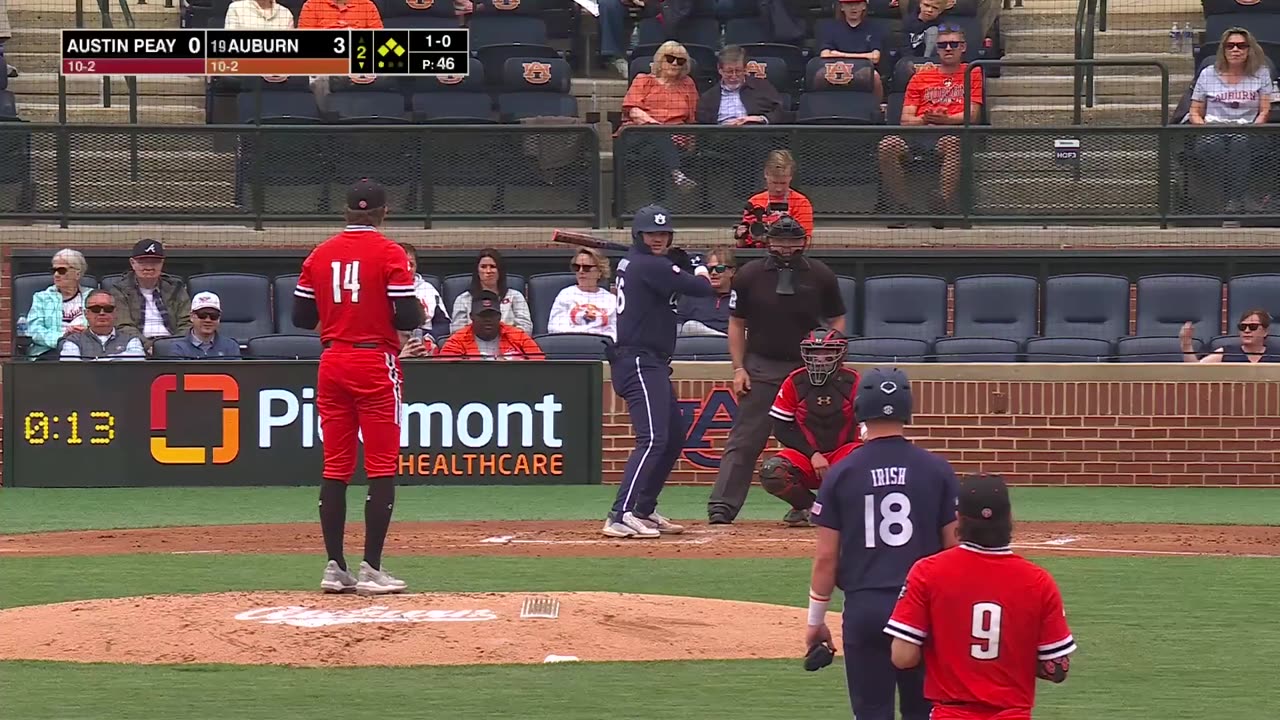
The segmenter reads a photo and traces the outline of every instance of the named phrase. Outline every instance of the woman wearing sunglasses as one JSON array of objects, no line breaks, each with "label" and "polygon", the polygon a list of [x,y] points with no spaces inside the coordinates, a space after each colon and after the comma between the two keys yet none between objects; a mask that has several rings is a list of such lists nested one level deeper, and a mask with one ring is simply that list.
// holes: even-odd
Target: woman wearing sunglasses
[{"label": "woman wearing sunglasses", "polygon": [[[623,100],[623,128],[632,125],[674,125],[695,123],[698,94],[695,82],[690,76],[691,66],[687,50],[679,42],[667,41],[660,46],[654,56],[650,73],[640,73],[633,80]],[[648,148],[656,152],[665,170],[669,171],[672,182],[679,188],[691,188],[695,183],[679,168],[681,151],[691,151],[693,137],[685,135],[646,134],[641,136],[641,142],[631,147]]]},{"label": "woman wearing sunglasses", "polygon": [[1179,334],[1182,348],[1184,362],[1195,363],[1219,363],[1223,362],[1238,363],[1280,362],[1280,356],[1268,352],[1267,341],[1271,316],[1267,311],[1259,309],[1251,309],[1243,312],[1237,324],[1239,335],[1239,343],[1228,345],[1208,354],[1202,358],[1198,358],[1194,350],[1193,339],[1193,324],[1188,322],[1183,325]]},{"label": "woman wearing sunglasses", "polygon": [[595,249],[581,248],[572,259],[570,264],[575,276],[575,284],[562,289],[557,296],[551,309],[548,324],[548,333],[581,333],[602,335],[616,340],[617,320],[617,306],[616,297],[601,285],[607,286],[610,275],[610,264],[608,258]]},{"label": "woman wearing sunglasses", "polygon": [[[1222,34],[1215,62],[1201,72],[1194,86],[1188,119],[1192,125],[1235,125],[1262,124],[1267,123],[1271,99],[1272,79],[1262,50],[1251,34],[1243,28],[1233,27]],[[1223,209],[1226,214],[1232,215],[1244,212],[1251,174],[1250,162],[1255,142],[1251,135],[1223,131],[1203,134],[1197,137],[1195,145],[1197,154],[1224,193]]]},{"label": "woman wearing sunglasses", "polygon": [[26,317],[27,331],[32,341],[27,355],[35,357],[50,351],[64,335],[83,331],[87,324],[85,313],[86,300],[91,288],[80,286],[80,280],[87,269],[87,263],[81,252],[69,248],[60,250],[52,257],[51,268],[53,285],[33,296],[31,308]]}]

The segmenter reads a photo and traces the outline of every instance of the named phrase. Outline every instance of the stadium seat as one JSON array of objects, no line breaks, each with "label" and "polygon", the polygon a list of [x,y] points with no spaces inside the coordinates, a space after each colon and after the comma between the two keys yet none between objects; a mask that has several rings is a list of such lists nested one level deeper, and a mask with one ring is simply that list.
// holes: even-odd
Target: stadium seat
[{"label": "stadium seat", "polygon": [[532,275],[528,280],[528,293],[526,299],[529,304],[532,317],[534,335],[540,335],[546,333],[549,320],[549,315],[555,300],[561,290],[575,284],[576,280],[575,274],[570,272],[548,273]]},{"label": "stadium seat", "polygon": [[501,13],[474,14],[469,23],[471,53],[480,60],[487,73],[485,79],[488,84],[496,85],[502,82],[507,61],[512,58],[536,58],[546,61],[560,59],[560,54],[548,44],[545,22],[539,17]]},{"label": "stadium seat", "polygon": [[1193,322],[1199,339],[1210,338],[1221,334],[1222,284],[1218,278],[1204,275],[1165,274],[1140,277],[1137,283],[1136,336],[1166,336],[1177,337],[1184,322]]},{"label": "stadium seat", "polygon": [[385,19],[384,26],[388,29],[422,29],[455,28],[459,27],[458,19],[454,17],[443,17],[419,13],[418,14],[406,15]]},{"label": "stadium seat", "polygon": [[[724,43],[740,45],[747,54],[747,58],[775,57],[785,63],[789,78],[794,80],[803,76],[806,58],[804,49],[798,45],[774,42],[771,28],[758,16],[733,18],[726,21],[724,31]],[[782,87],[776,86],[781,91]]]},{"label": "stadium seat", "polygon": [[403,0],[376,0],[376,4],[385,27],[413,27],[400,22],[413,22],[420,18],[430,18],[435,21],[451,22],[452,26],[457,27],[459,23],[454,8],[453,3],[448,0],[432,0],[428,2],[417,0],[410,2]]},{"label": "stadium seat", "polygon": [[857,335],[857,320],[859,316],[857,312],[856,279],[845,276],[837,276],[838,285],[841,297],[846,308],[845,321],[845,335],[851,337]]},{"label": "stadium seat", "polygon": [[[684,47],[690,58],[690,75],[695,81],[700,92],[708,89],[718,76],[716,52],[712,46],[684,43]],[[628,56],[631,60],[643,59],[651,63],[661,43],[647,43],[641,42],[629,51]]]},{"label": "stadium seat", "polygon": [[686,336],[677,338],[673,360],[698,361],[723,361],[730,360],[727,337],[711,336]]},{"label": "stadium seat", "polygon": [[414,120],[434,123],[457,122],[469,124],[480,122],[494,122],[493,99],[484,83],[484,69],[480,61],[472,59],[470,63],[470,73],[466,76],[453,75],[445,76],[424,76],[409,78],[411,89],[410,104]]},{"label": "stadium seat", "polygon": [[268,334],[248,339],[246,357],[254,359],[300,359],[307,360],[320,358],[323,348],[320,337],[313,335]]},{"label": "stadium seat", "polygon": [[176,350],[178,345],[184,338],[181,336],[167,337],[155,338],[151,352],[152,359],[180,359],[186,357]]},{"label": "stadium seat", "polygon": [[241,91],[238,95],[239,120],[241,124],[253,124],[259,120],[264,122],[288,120],[321,121],[321,114],[309,85],[308,78],[304,76],[294,76],[277,80],[265,78],[256,79],[242,78]]},{"label": "stadium seat", "polygon": [[503,72],[502,92],[497,96],[497,106],[501,122],[514,122],[524,118],[541,117],[578,117],[578,107],[576,98],[570,94],[571,71],[567,62],[561,59],[542,59],[534,57],[514,57],[506,60]]},{"label": "stadium seat", "polygon": [[292,315],[294,300],[294,291],[299,278],[299,274],[277,275],[272,284],[274,325],[274,332],[284,334],[317,334],[317,330],[300,328],[293,324]]},{"label": "stadium seat", "polygon": [[398,123],[407,122],[406,99],[401,89],[399,78],[392,76],[337,76],[330,79],[330,94],[327,98],[328,109],[340,122],[357,123]]},{"label": "stadium seat", "polygon": [[[13,318],[23,317],[27,315],[32,304],[34,294],[44,290],[53,285],[51,273],[43,272],[17,275],[11,279]],[[86,275],[81,278],[81,287],[92,288],[97,287],[97,281],[91,276]]]},{"label": "stadium seat", "polygon": [[1005,338],[1021,342],[1036,334],[1038,287],[1036,279],[1028,276],[991,274],[957,278],[954,283],[954,335],[964,337]]},{"label": "stadium seat", "polygon": [[772,42],[772,34],[767,24],[758,16],[751,17],[738,17],[727,19],[724,24],[724,43],[742,46]]},{"label": "stadium seat", "polygon": [[841,125],[878,124],[883,118],[880,109],[880,103],[874,93],[870,62],[835,58],[815,58],[808,63],[805,72],[805,82],[806,92],[800,97],[797,112],[797,122],[804,124],[837,124]]},{"label": "stadium seat", "polygon": [[792,94],[800,92],[801,88],[795,81],[795,77],[785,60],[777,57],[761,55],[748,55],[745,68],[746,74],[768,82],[779,92],[782,106],[784,110],[791,110],[793,105]]},{"label": "stadium seat", "polygon": [[123,277],[123,274],[110,274],[102,277],[99,285],[102,289],[110,291],[113,290]]},{"label": "stadium seat", "polygon": [[1094,338],[1048,337],[1037,337],[1027,340],[1025,347],[1025,357],[1027,362],[1038,363],[1089,362],[1109,362],[1114,351],[1110,341]]},{"label": "stadium seat", "polygon": [[930,343],[920,339],[881,337],[855,338],[850,340],[846,357],[846,362],[865,363],[925,362],[930,352]]},{"label": "stadium seat", "polygon": [[[1205,349],[1205,352],[1215,352],[1220,348],[1231,348],[1239,350],[1241,346],[1239,335],[1226,335],[1213,338]],[[1268,335],[1266,339],[1265,347],[1268,354],[1273,354],[1280,355],[1280,337]]]},{"label": "stadium seat", "polygon": [[1120,276],[1095,274],[1068,274],[1051,277],[1045,282],[1043,336],[1049,337],[1090,338],[1111,342],[1128,333],[1130,285],[1128,279]]},{"label": "stadium seat", "polygon": [[913,338],[930,342],[946,334],[947,282],[940,277],[912,275],[892,275],[869,278],[864,283],[863,335],[868,337]]},{"label": "stadium seat", "polygon": [[256,336],[269,334],[274,330],[270,296],[270,282],[264,275],[235,273],[211,273],[191,276],[188,281],[188,289],[192,298],[200,292],[209,291],[218,295],[222,309],[221,332],[241,342]]},{"label": "stadium seat", "polygon": [[991,363],[1018,362],[1019,346],[1018,341],[1002,338],[958,337],[939,338],[934,345],[935,361],[941,363],[955,363],[976,362]]},{"label": "stadium seat", "polygon": [[576,333],[564,333],[560,334],[540,334],[533,338],[549,360],[606,360],[606,348],[612,343],[608,337],[599,335]]},{"label": "stadium seat", "polygon": [[442,285],[441,280],[438,276],[432,275],[421,275],[422,279],[436,289],[440,293]]},{"label": "stadium seat", "polygon": [[[1183,362],[1180,341],[1176,336],[1131,336],[1120,338],[1116,344],[1117,361],[1130,363],[1137,362]],[[1199,339],[1192,339],[1196,353],[1201,351],[1203,344]]]},{"label": "stadium seat", "polygon": [[[453,305],[457,297],[470,288],[471,274],[458,274],[446,277],[441,287],[442,297],[448,310],[451,314]],[[524,276],[508,274],[507,278],[508,288],[518,291],[528,299],[528,293]]]},{"label": "stadium seat", "polygon": [[1228,329],[1234,328],[1242,313],[1256,309],[1266,310],[1274,318],[1280,318],[1280,274],[1251,274],[1232,277],[1227,284],[1227,315]]}]

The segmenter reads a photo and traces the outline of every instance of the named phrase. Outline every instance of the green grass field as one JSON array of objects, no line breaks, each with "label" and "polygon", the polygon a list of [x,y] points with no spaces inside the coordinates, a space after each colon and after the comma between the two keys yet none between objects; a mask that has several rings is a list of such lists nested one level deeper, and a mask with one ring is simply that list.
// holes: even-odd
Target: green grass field
[{"label": "green grass field", "polygon": [[[804,673],[796,661],[749,661],[344,669],[220,666],[149,666],[18,662],[0,663],[0,718],[271,718],[502,718],[540,720],[594,719],[611,715],[687,718],[849,718],[841,663],[820,673]],[[1059,580],[1080,650],[1064,686],[1040,685],[1038,718],[1046,720],[1196,720],[1222,716],[1262,720],[1280,715],[1269,681],[1271,649],[1280,646],[1280,626],[1271,619],[1272,589],[1280,561],[1271,559],[1110,557],[1039,559]],[[767,559],[681,560],[415,556],[387,560],[415,591],[608,590],[737,599],[801,606],[806,600],[808,561]],[[317,555],[149,555],[58,558],[0,557],[0,608],[86,598],[249,589],[313,590],[321,564]],[[79,529],[315,521],[314,488],[279,489],[0,490],[0,533]],[[1220,524],[1280,524],[1280,494],[1269,490],[1137,489],[1017,489],[1014,507],[1019,519]],[[613,487],[530,488],[401,488],[397,503],[398,520],[520,519],[598,519]],[[670,488],[664,495],[663,512],[677,518],[702,518],[706,488]],[[743,517],[773,519],[780,514],[776,500],[754,494]]]}]

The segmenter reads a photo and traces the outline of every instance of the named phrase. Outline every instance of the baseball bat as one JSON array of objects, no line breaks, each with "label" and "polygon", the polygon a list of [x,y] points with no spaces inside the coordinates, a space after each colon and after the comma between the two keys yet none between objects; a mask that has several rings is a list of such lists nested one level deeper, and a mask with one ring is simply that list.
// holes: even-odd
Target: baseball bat
[{"label": "baseball bat", "polygon": [[553,232],[552,241],[557,242],[625,253],[630,250],[628,246],[599,238],[589,234],[558,229]]}]

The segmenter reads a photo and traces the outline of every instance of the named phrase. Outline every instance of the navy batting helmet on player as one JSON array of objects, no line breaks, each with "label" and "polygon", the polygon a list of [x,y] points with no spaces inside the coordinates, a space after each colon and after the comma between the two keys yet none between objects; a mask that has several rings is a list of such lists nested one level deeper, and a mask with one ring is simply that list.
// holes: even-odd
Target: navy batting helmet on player
[{"label": "navy batting helmet on player", "polygon": [[638,246],[643,246],[642,233],[649,232],[663,232],[674,233],[673,217],[667,209],[658,205],[648,205],[637,210],[632,223],[632,233],[633,243]]},{"label": "navy batting helmet on player", "polygon": [[906,374],[896,368],[873,368],[862,375],[854,400],[854,410],[855,418],[859,423],[882,419],[895,420],[905,423],[910,421],[913,405],[911,388]]},{"label": "navy batting helmet on player", "polygon": [[801,356],[811,383],[816,386],[823,385],[842,364],[847,351],[848,341],[839,331],[824,327],[819,327],[809,332],[801,342]]}]

